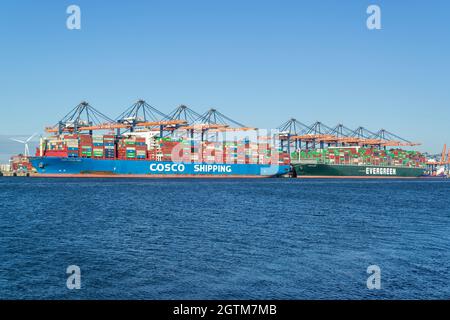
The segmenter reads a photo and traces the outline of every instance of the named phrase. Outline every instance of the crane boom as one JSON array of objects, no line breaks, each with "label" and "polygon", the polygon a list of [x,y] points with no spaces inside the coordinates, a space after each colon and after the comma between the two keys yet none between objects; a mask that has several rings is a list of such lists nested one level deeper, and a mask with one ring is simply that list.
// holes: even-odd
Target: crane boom
[{"label": "crane boom", "polygon": [[361,139],[360,144],[363,145],[381,145],[387,141],[385,140],[378,139],[364,138],[366,139]]},{"label": "crane boom", "polygon": [[182,127],[182,129],[187,130],[199,130],[214,129],[227,128],[228,126],[229,125],[220,124],[216,124],[213,123],[209,124],[196,124]]},{"label": "crane boom", "polygon": [[[107,130],[123,128],[127,128],[130,126],[125,124],[111,123],[104,123],[106,124],[102,124],[90,126],[82,126],[77,128],[78,131],[84,131],[103,130]],[[48,133],[55,133],[59,132],[59,128],[57,127],[46,127],[45,130]],[[61,129],[64,132],[73,132],[75,128],[71,127],[65,127]]]},{"label": "crane boom", "polygon": [[339,138],[335,137],[337,136],[326,134],[307,134],[303,135],[299,135],[291,136],[291,139],[296,140],[319,140],[325,141],[326,140],[332,140],[334,141]]},{"label": "crane boom", "polygon": [[137,121],[136,126],[155,126],[168,125],[172,125],[185,124],[188,122],[184,120],[162,120],[160,121],[142,122],[138,122]]},{"label": "crane boom", "polygon": [[[79,131],[87,131],[101,130],[124,129],[131,128],[132,124],[118,123],[105,123],[101,124],[89,126],[82,126],[77,129]],[[173,125],[184,124],[187,122],[184,120],[161,120],[163,121],[144,122],[140,122],[135,125],[137,126],[150,126]],[[45,127],[45,131],[49,133],[55,133],[59,131],[58,127]],[[75,130],[72,127],[66,127],[61,130],[69,133]]]},{"label": "crane boom", "polygon": [[212,132],[220,132],[237,131],[248,131],[257,130],[257,128],[247,127],[232,128],[230,127],[225,127],[221,128],[218,128],[209,130]]}]

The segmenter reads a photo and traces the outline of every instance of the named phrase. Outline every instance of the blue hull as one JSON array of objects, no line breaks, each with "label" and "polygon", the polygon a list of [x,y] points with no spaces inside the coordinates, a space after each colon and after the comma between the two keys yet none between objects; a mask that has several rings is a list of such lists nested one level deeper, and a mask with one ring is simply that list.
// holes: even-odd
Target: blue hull
[{"label": "blue hull", "polygon": [[34,157],[29,160],[40,175],[64,175],[93,174],[116,175],[128,175],[159,176],[163,175],[172,176],[243,176],[267,177],[278,176],[288,173],[290,168],[289,165],[280,165],[276,166],[253,164],[218,164],[196,163],[181,163],[157,161],[139,160],[114,160],[83,158],[47,157]]}]

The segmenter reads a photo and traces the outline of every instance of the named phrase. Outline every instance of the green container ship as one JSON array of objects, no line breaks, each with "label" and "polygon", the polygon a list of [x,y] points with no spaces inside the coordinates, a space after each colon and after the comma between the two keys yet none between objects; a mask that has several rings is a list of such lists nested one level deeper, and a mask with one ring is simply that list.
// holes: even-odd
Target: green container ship
[{"label": "green container ship", "polygon": [[395,166],[356,165],[344,164],[331,164],[300,162],[293,162],[293,167],[298,178],[299,177],[314,177],[318,178],[323,177],[335,177],[350,178],[354,177],[379,178],[413,178],[423,176],[425,169],[423,168]]},{"label": "green container ship", "polygon": [[417,151],[409,151],[398,149],[386,150],[370,148],[352,147],[345,148],[336,148],[320,149],[302,150],[291,155],[291,162],[293,167],[294,173],[297,177],[312,178],[330,178],[334,177],[341,178],[416,178],[424,175],[426,170],[425,157]]}]

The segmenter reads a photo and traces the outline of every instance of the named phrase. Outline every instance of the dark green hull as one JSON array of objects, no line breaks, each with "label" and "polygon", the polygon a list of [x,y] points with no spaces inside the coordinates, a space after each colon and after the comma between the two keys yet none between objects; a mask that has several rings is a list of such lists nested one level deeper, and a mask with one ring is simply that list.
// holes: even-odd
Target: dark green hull
[{"label": "dark green hull", "polygon": [[375,178],[373,177],[385,178],[389,177],[393,178],[398,177],[421,177],[424,173],[424,169],[419,168],[407,167],[383,166],[350,165],[322,164],[300,163],[294,163],[293,166],[298,177],[368,177]]}]

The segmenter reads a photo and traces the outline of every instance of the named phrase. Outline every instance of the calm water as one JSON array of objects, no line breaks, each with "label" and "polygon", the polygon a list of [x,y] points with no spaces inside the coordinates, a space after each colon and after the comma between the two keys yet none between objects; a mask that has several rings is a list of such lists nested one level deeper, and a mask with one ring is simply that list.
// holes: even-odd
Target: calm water
[{"label": "calm water", "polygon": [[[249,180],[112,180],[0,178],[0,298],[127,299],[323,299],[450,298],[450,181],[336,180],[312,180],[306,181],[283,179]],[[381,267],[382,290],[367,290],[367,267],[373,263]],[[77,264],[81,269],[81,290],[67,290],[66,285],[66,267]]]}]

